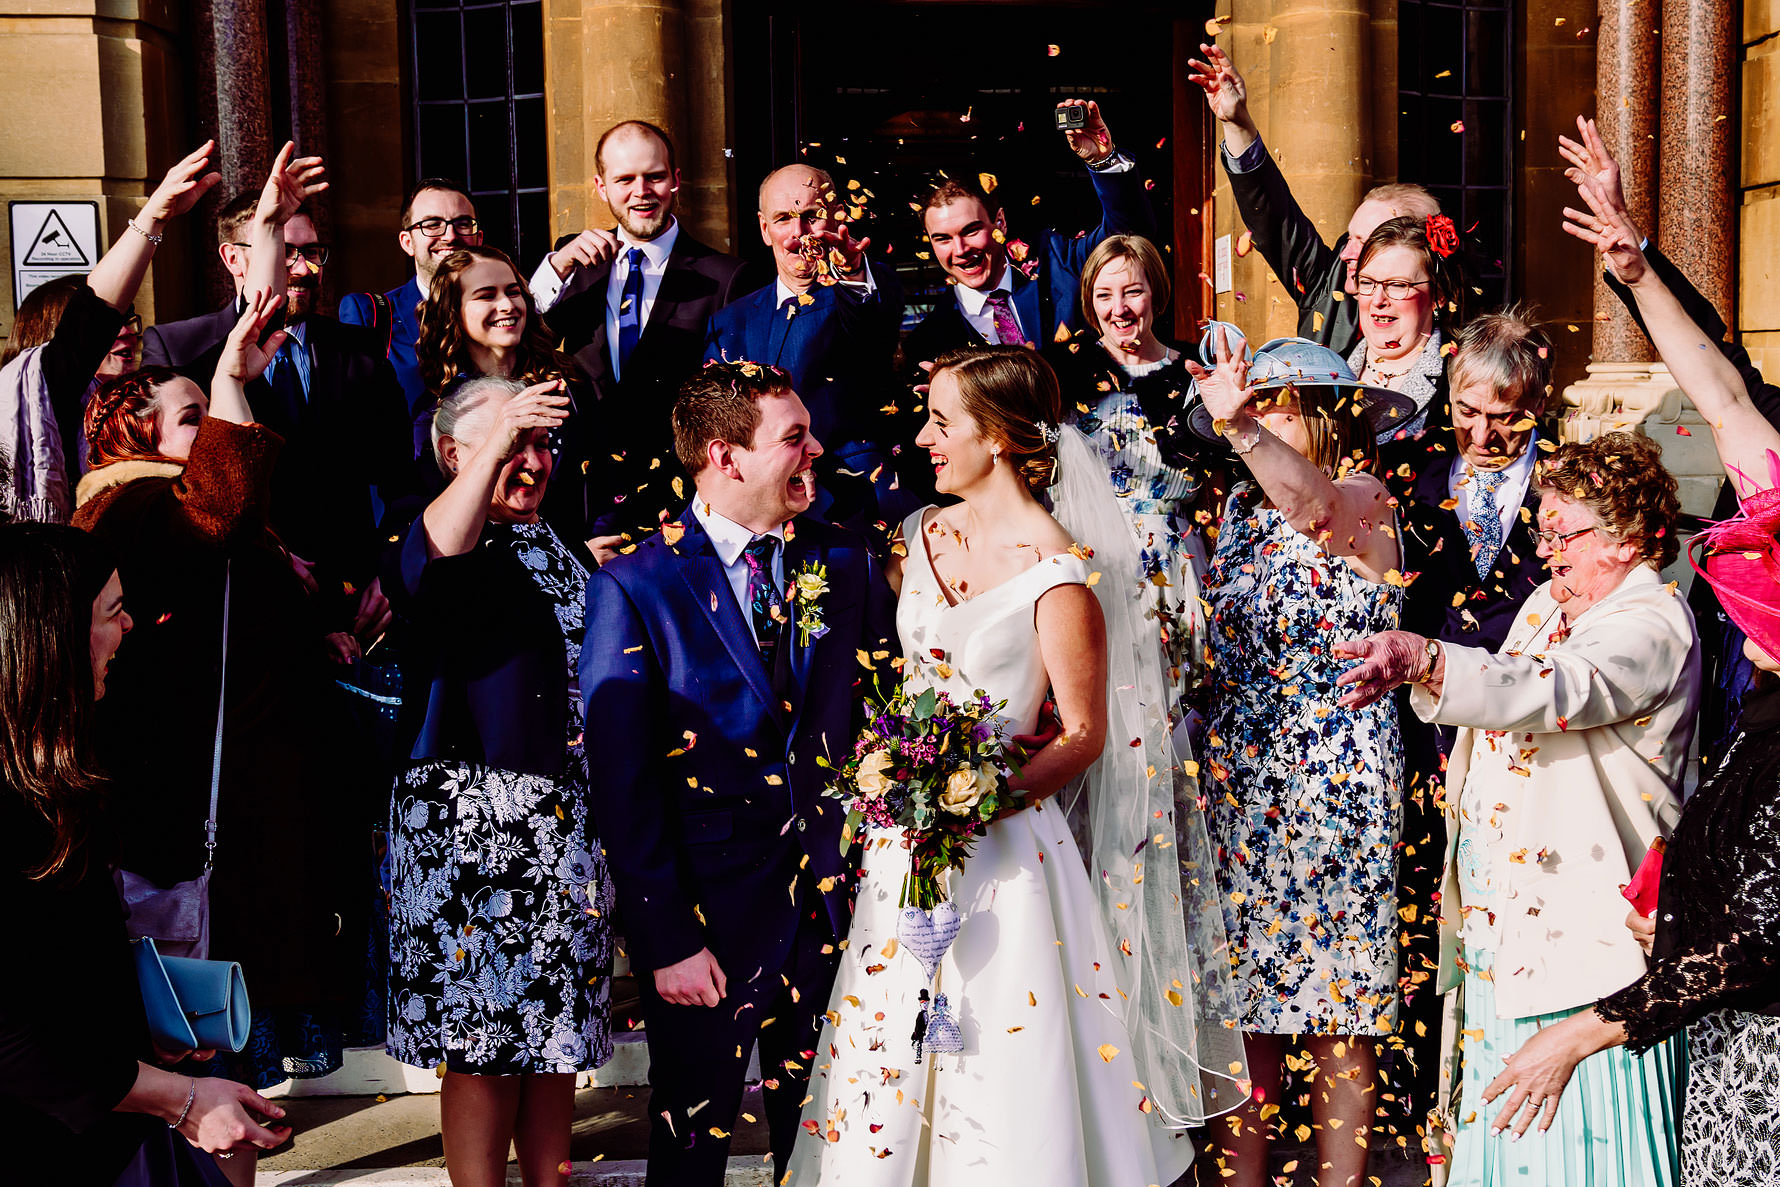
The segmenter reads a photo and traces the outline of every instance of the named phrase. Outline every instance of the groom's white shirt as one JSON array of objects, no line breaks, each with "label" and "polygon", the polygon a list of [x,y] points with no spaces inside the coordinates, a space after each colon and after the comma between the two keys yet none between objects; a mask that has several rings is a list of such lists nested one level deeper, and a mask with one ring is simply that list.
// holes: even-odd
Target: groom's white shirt
[{"label": "groom's white shirt", "polygon": [[[753,637],[754,631],[747,592],[749,574],[743,555],[746,548],[756,537],[755,533],[714,511],[706,501],[695,494],[692,502],[693,512],[711,541],[725,573],[745,623]],[[773,577],[776,584],[784,588],[784,526],[780,525],[764,535],[778,539],[781,545],[775,552]]]}]

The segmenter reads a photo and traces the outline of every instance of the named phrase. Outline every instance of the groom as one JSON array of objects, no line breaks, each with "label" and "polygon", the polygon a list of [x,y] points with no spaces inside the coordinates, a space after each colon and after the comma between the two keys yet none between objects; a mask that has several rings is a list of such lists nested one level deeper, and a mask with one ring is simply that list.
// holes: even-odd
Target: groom
[{"label": "groom", "polygon": [[[812,463],[822,451],[786,372],[745,362],[710,365],[682,386],[672,414],[676,454],[697,487],[692,504],[632,553],[614,559],[590,579],[580,671],[596,791],[596,823],[618,891],[619,921],[638,980],[651,1060],[649,1183],[655,1187],[722,1184],[751,1049],[757,1040],[777,1179],[787,1165],[850,910],[852,865],[841,850],[843,806],[822,796],[830,772],[850,751],[860,723],[862,655],[888,677],[895,648],[892,599],[863,538],[805,515],[815,491]],[[808,597],[806,589],[820,568],[826,589]]]}]

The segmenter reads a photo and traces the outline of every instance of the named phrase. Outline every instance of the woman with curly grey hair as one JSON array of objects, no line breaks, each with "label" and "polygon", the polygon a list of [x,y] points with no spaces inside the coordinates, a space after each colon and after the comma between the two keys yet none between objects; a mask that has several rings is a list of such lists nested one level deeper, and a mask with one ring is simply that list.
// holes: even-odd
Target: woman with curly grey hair
[{"label": "woman with curly grey hair", "polygon": [[1446,1037],[1464,1056],[1443,1128],[1457,1136],[1450,1183],[1675,1184],[1683,1055],[1669,1039],[1637,1054],[1619,1047],[1580,1064],[1568,1092],[1533,1101],[1510,1136],[1487,1100],[1503,1066],[1543,1028],[1565,1020],[1645,975],[1646,957],[1626,923],[1621,892],[1658,838],[1668,836],[1680,814],[1680,789],[1698,709],[1699,645],[1687,603],[1659,574],[1678,555],[1679,504],[1657,446],[1644,436],[1620,432],[1556,449],[1540,468],[1537,540],[1551,577],[1525,601],[1499,653],[1392,632],[1337,644],[1337,653],[1364,661],[1343,676],[1345,706],[1369,704],[1400,683],[1411,683],[1410,703],[1422,719],[1458,727],[1447,770],[1448,855],[1442,897],[1440,991],[1461,991],[1460,1022]]}]

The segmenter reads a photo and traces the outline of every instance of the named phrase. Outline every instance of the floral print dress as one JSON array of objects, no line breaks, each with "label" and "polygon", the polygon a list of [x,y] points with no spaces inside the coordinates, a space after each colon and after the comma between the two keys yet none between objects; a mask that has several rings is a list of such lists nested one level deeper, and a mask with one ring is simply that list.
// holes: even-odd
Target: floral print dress
[{"label": "floral print dress", "polygon": [[[1205,538],[1192,513],[1206,480],[1200,468],[1182,468],[1166,458],[1157,438],[1170,427],[1155,424],[1144,408],[1145,388],[1168,392],[1151,403],[1180,404],[1190,381],[1178,351],[1170,349],[1166,358],[1155,363],[1128,365],[1110,363],[1099,373],[1114,377],[1098,384],[1093,392],[1076,391],[1077,400],[1065,417],[1093,442],[1111,474],[1114,492],[1130,517],[1139,545],[1143,572],[1137,575],[1147,615],[1158,623],[1178,703],[1196,680],[1204,638],[1199,586],[1208,559]],[[1177,439],[1186,429],[1176,424],[1171,435]]]},{"label": "floral print dress", "polygon": [[1213,657],[1210,734],[1205,754],[1210,817],[1243,1030],[1262,1033],[1383,1034],[1393,1030],[1397,1004],[1397,923],[1395,893],[1403,760],[1394,700],[1387,697],[1360,711],[1339,708],[1335,678],[1352,663],[1332,657],[1332,643],[1398,627],[1403,591],[1399,585],[1374,584],[1294,530],[1279,512],[1263,505],[1257,487],[1241,486],[1231,496],[1207,584]]},{"label": "floral print dress", "polygon": [[603,852],[589,825],[589,790],[577,674],[588,574],[545,524],[488,525],[483,541],[510,548],[552,603],[562,629],[567,660],[563,689],[565,753],[562,773],[554,779],[457,761],[418,761],[397,781],[392,806],[390,853],[393,868],[389,1053],[409,1065],[483,1074],[564,1073],[595,1069],[611,1056],[609,1012],[613,891]]}]

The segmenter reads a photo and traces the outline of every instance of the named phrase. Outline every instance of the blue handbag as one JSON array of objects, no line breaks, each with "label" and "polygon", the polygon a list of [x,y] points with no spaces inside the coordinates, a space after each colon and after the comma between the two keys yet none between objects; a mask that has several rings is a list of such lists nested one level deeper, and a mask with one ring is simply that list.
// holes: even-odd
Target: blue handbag
[{"label": "blue handbag", "polygon": [[158,1047],[178,1053],[203,1048],[237,1053],[247,1044],[252,1021],[242,968],[235,962],[160,956],[151,938],[132,939],[131,944],[151,1036]]}]

